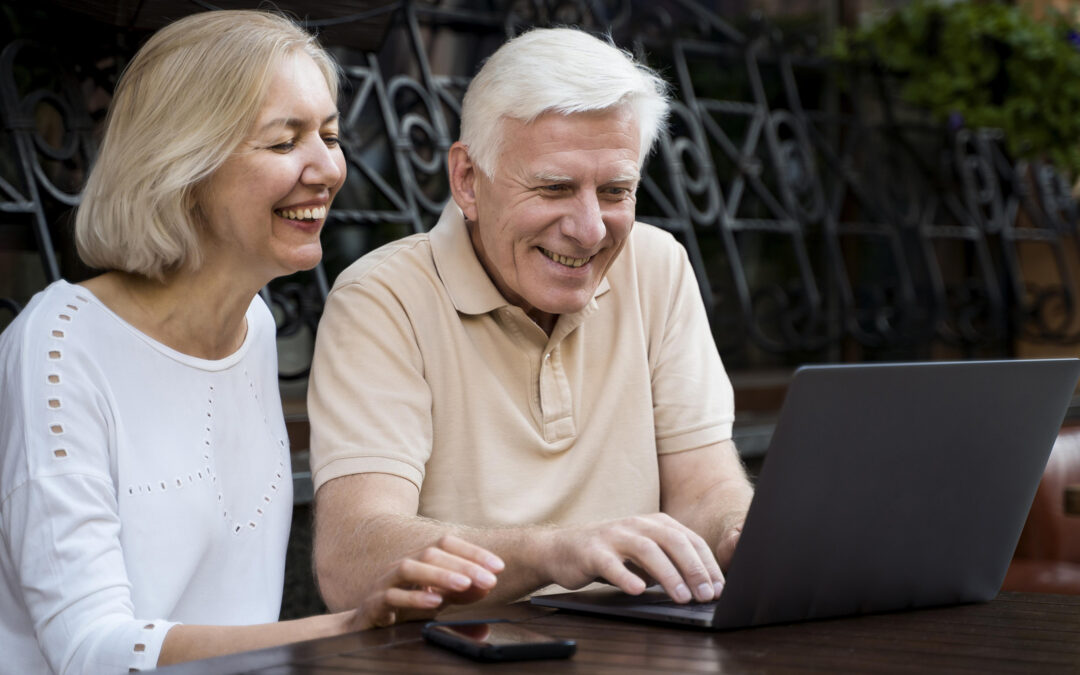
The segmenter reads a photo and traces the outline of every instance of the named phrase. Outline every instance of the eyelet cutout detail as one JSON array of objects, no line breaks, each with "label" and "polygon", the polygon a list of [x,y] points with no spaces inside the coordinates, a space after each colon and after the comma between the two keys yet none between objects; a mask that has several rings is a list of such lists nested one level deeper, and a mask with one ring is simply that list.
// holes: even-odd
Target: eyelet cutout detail
[{"label": "eyelet cutout detail", "polygon": [[47,380],[50,384],[60,384],[60,376],[56,374],[52,374],[48,375]]},{"label": "eyelet cutout detail", "polygon": [[59,399],[53,398],[48,400],[48,406],[53,409],[57,409],[61,408],[61,403]]},{"label": "eyelet cutout detail", "polygon": [[64,332],[60,330],[53,330],[52,333],[51,333],[53,337],[58,338],[64,338],[65,336]]},{"label": "eyelet cutout detail", "polygon": [[136,643],[134,646],[134,652],[138,653],[145,652],[146,647],[145,644],[141,643]]},{"label": "eyelet cutout detail", "polygon": [[63,434],[63,429],[62,425],[58,424],[54,424],[50,426],[50,430],[54,435],[58,435]]},{"label": "eyelet cutout detail", "polygon": [[58,317],[61,320],[69,322],[71,321],[71,317],[69,315],[65,314],[59,314]]},{"label": "eyelet cutout detail", "polygon": [[53,451],[54,457],[58,459],[65,459],[68,455],[66,449],[60,448]]},{"label": "eyelet cutout detail", "polygon": [[59,360],[61,357],[61,352],[58,350],[52,350],[47,353],[50,360]]},{"label": "eyelet cutout detail", "polygon": [[[269,448],[278,447],[279,461],[264,474],[263,493],[257,501],[249,506],[225,500],[222,482],[216,474],[215,461],[215,420],[216,394],[215,387],[208,385],[204,399],[204,417],[202,443],[195,439],[195,451],[200,453],[203,461],[189,473],[167,477],[159,476],[147,483],[128,485],[127,492],[130,498],[161,495],[171,489],[190,489],[193,484],[210,488],[215,496],[224,526],[236,537],[258,529],[262,519],[268,517],[273,497],[281,494],[280,482],[288,480],[288,443],[276,429],[270,425],[269,416],[249,374],[245,369],[243,375],[248,381],[252,402],[258,406],[254,412],[263,418],[267,425],[265,442]],[[257,474],[254,480],[260,481]]]}]

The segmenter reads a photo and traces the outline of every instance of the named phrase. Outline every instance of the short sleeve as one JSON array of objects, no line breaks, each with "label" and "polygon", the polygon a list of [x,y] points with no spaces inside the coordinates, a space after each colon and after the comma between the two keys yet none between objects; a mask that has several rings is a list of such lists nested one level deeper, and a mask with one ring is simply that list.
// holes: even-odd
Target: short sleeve
[{"label": "short sleeve", "polygon": [[369,275],[334,285],[319,325],[308,396],[308,410],[312,428],[311,459],[313,480],[316,491],[330,479],[357,473],[384,473],[402,477],[420,488],[432,446],[432,394],[424,375],[423,360],[408,313],[391,287]]},{"label": "short sleeve", "polygon": [[734,416],[734,398],[731,384],[717,351],[696,279],[685,250],[669,234],[654,230],[650,235],[667,239],[667,246],[649,245],[650,251],[666,251],[666,257],[649,270],[649,297],[662,305],[650,308],[649,315],[653,324],[650,354],[651,378],[658,454],[691,450],[731,439]]},{"label": "short sleeve", "polygon": [[76,306],[63,317],[42,306],[24,312],[0,339],[0,467],[0,535],[3,541],[3,589],[24,611],[41,651],[52,670],[59,673],[110,673],[154,668],[170,622],[135,618],[119,535],[120,521],[110,462],[111,417],[102,374],[96,371],[93,361],[73,340]]}]

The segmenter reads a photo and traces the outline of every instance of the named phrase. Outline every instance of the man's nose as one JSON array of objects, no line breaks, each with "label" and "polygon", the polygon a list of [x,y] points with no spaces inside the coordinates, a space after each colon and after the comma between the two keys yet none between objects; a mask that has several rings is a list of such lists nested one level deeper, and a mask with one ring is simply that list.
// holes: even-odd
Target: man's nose
[{"label": "man's nose", "polygon": [[562,233],[574,241],[583,248],[591,249],[600,244],[606,236],[607,228],[604,222],[600,203],[597,195],[587,191],[577,199],[573,212],[563,219]]}]

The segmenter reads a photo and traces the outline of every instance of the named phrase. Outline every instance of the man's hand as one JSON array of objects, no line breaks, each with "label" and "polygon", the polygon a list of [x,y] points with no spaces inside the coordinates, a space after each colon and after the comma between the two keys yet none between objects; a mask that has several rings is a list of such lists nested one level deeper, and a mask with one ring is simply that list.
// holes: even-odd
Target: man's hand
[{"label": "man's hand", "polygon": [[447,604],[463,604],[477,601],[485,597],[496,584],[496,576],[504,567],[502,560],[487,550],[452,535],[444,535],[437,543],[426,547],[392,564],[372,585],[372,589],[356,609],[351,619],[352,627],[356,630],[377,626],[386,626],[401,621],[430,617]]},{"label": "man's hand", "polygon": [[547,530],[547,575],[556,583],[570,589],[579,588],[599,577],[630,594],[637,595],[644,591],[648,584],[647,579],[656,580],[676,602],[708,601],[717,597],[723,586],[723,574],[709,546],[702,537],[666,514],[635,516],[583,526]]}]

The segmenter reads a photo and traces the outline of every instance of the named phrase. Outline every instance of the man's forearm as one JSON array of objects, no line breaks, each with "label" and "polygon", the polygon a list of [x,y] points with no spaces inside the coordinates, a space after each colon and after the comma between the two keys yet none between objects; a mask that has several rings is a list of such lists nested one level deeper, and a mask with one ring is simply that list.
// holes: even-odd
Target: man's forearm
[{"label": "man's forearm", "polygon": [[538,526],[518,528],[481,529],[448,524],[417,516],[389,513],[376,513],[351,518],[317,519],[315,547],[315,566],[321,592],[328,607],[334,612],[355,607],[364,596],[368,583],[378,571],[417,550],[435,542],[444,535],[452,534],[495,553],[506,563],[506,568],[484,603],[499,604],[511,602],[549,582],[537,561],[545,559],[541,553],[553,528]]}]

